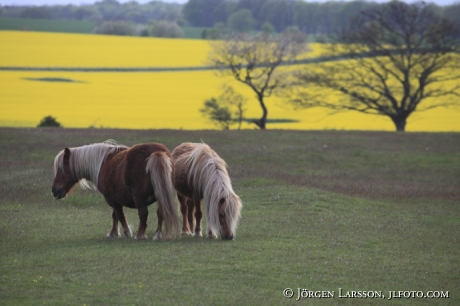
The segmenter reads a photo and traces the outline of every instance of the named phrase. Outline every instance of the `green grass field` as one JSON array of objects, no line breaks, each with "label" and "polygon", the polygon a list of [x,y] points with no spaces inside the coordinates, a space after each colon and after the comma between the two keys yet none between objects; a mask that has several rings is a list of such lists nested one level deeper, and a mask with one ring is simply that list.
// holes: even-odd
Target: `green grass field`
[{"label": "green grass field", "polygon": [[197,39],[202,39],[202,32],[204,28],[198,27],[182,27],[182,29],[184,32],[184,37],[182,38]]},{"label": "green grass field", "polygon": [[[456,305],[460,303],[460,187],[460,133],[411,133],[324,131],[208,131],[73,129],[18,129],[0,128],[0,305],[281,305],[285,304],[342,305]],[[243,199],[242,218],[234,242],[187,237],[159,242],[150,240],[156,226],[155,203],[150,209],[148,241],[104,238],[111,226],[111,211],[99,193],[77,189],[61,202],[54,200],[50,192],[53,175],[53,157],[65,146],[77,146],[103,141],[110,138],[127,145],[152,141],[164,143],[170,149],[185,141],[208,143],[227,161],[235,192]],[[427,294],[431,291],[447,293],[449,298],[396,298],[388,301],[389,291],[415,291],[419,294]],[[296,302],[298,288],[314,291],[332,291],[335,297],[326,299],[307,298]],[[353,291],[377,291],[386,299],[339,298],[339,287],[344,295]],[[128,220],[134,229],[138,224],[136,210],[126,210]],[[295,294],[290,300],[282,296],[284,288],[292,288]]]},{"label": "green grass field", "polygon": [[91,34],[96,24],[95,22],[84,21],[70,20],[55,20],[51,19],[49,20],[40,19],[18,18],[12,18],[0,17],[0,30],[14,30],[29,31],[52,32],[72,33],[76,33]]}]

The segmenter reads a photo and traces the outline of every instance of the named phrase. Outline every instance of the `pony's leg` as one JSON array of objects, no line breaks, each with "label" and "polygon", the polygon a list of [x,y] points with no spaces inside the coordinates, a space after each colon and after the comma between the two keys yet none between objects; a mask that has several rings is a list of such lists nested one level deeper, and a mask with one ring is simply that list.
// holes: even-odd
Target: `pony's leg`
[{"label": "pony's leg", "polygon": [[129,238],[132,236],[131,231],[124,215],[123,211],[121,207],[118,207],[113,209],[112,217],[113,219],[113,224],[111,232],[106,236],[111,238],[115,237],[119,237],[119,235],[118,224],[119,220],[122,225],[125,237]]},{"label": "pony's leg", "polygon": [[193,222],[191,225],[188,220],[187,220],[189,212],[188,199],[178,194],[178,199],[180,203],[180,208],[182,216],[183,225],[182,230],[182,234],[191,235],[191,227],[193,226]]},{"label": "pony's leg", "polygon": [[195,230],[192,236],[197,237],[202,237],[201,224],[202,215],[201,200],[199,199],[194,198],[193,200],[193,204],[195,209],[195,220],[196,218]]},{"label": "pony's leg", "polygon": [[118,222],[120,222],[122,226],[124,233],[125,237],[131,238],[129,237],[133,236],[131,235],[131,231],[128,225],[123,211],[123,207],[105,197],[105,198],[107,202],[113,209],[112,215],[113,223],[113,224],[111,232],[106,236],[111,237],[118,237],[119,235],[118,226]]},{"label": "pony's leg", "polygon": [[157,209],[157,213],[158,223],[157,230],[154,235],[153,240],[156,241],[161,240],[162,236],[161,231],[163,221],[163,217],[162,213],[161,213],[159,208]]},{"label": "pony's leg", "polygon": [[114,211],[115,211],[118,218],[121,224],[123,229],[124,235],[127,238],[131,238],[132,236],[131,230],[127,222],[123,211],[123,207],[119,205],[115,207],[114,206]]},{"label": "pony's leg", "polygon": [[218,237],[210,230],[208,230],[207,238],[214,239]]},{"label": "pony's leg", "polygon": [[187,199],[186,203],[188,210],[187,219],[188,217],[188,222],[190,229],[190,231],[192,231],[194,227],[194,216],[195,210],[193,201],[191,199]]},{"label": "pony's leg", "polygon": [[112,217],[113,221],[113,225],[111,230],[107,235],[107,237],[112,238],[117,237],[119,236],[118,225],[118,221],[119,221],[116,213],[114,209],[113,208]]},{"label": "pony's leg", "polygon": [[147,225],[148,214],[149,214],[147,206],[148,206],[147,198],[145,193],[143,189],[136,187],[131,187],[131,191],[133,198],[135,206],[138,210],[139,224],[137,232],[135,239],[146,239],[147,237],[146,233]]},{"label": "pony's leg", "polygon": [[145,234],[147,226],[148,210],[146,205],[144,204],[136,203],[136,205],[138,209],[139,222],[139,226],[137,234],[135,238],[136,239],[146,239],[147,235]]}]

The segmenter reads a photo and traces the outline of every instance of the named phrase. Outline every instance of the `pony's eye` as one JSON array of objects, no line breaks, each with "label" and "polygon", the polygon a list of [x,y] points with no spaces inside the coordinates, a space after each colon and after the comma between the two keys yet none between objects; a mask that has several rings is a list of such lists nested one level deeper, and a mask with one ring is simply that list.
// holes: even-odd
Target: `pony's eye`
[{"label": "pony's eye", "polygon": [[225,215],[223,214],[219,214],[220,219],[221,218],[225,218]]}]

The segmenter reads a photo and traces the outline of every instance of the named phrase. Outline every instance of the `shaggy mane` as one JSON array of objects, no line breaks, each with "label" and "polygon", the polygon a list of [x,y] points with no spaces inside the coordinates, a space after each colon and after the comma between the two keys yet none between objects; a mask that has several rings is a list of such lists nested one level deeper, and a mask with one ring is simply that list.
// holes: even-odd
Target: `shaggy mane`
[{"label": "shaggy mane", "polygon": [[227,170],[227,163],[214,151],[207,145],[203,143],[194,144],[193,149],[183,155],[185,163],[189,165],[188,176],[188,183],[198,194],[202,194],[203,198],[203,202],[207,216],[208,226],[214,233],[219,233],[220,224],[219,219],[219,200],[225,198],[225,211],[228,225],[232,233],[235,233],[240,215],[240,211],[242,206],[240,198],[234,193]]},{"label": "shaggy mane", "polygon": [[[70,169],[72,173],[79,181],[82,188],[89,189],[98,189],[98,179],[100,170],[102,163],[108,155],[119,151],[120,150],[129,148],[123,145],[119,145],[113,140],[108,140],[101,143],[97,143],[78,147],[70,148]],[[63,168],[64,150],[62,150],[57,155],[54,162],[54,170],[56,175],[58,170]]]}]

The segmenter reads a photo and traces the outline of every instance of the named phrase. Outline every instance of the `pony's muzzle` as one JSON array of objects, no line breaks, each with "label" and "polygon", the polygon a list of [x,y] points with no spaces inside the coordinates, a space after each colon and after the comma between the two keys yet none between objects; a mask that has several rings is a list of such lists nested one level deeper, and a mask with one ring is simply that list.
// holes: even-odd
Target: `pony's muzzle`
[{"label": "pony's muzzle", "polygon": [[233,238],[233,235],[223,235],[221,236],[222,240],[233,240],[234,236]]},{"label": "pony's muzzle", "polygon": [[57,199],[61,199],[65,197],[66,195],[66,191],[62,188],[52,188],[51,193],[52,191],[53,196]]}]

